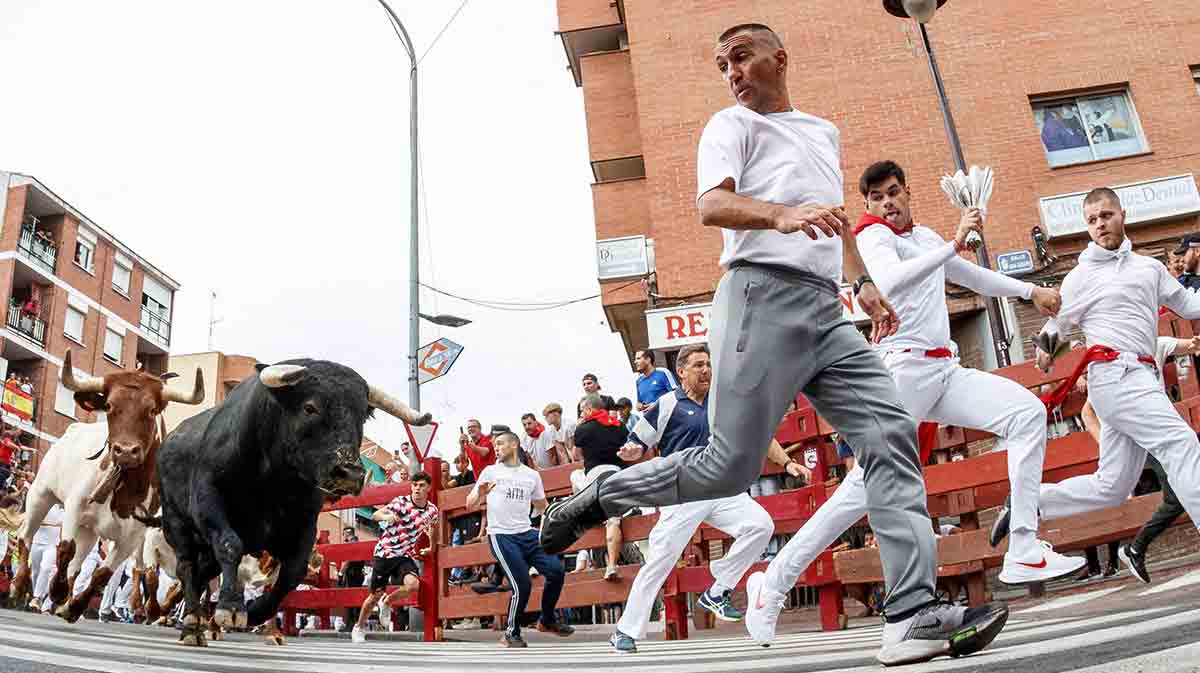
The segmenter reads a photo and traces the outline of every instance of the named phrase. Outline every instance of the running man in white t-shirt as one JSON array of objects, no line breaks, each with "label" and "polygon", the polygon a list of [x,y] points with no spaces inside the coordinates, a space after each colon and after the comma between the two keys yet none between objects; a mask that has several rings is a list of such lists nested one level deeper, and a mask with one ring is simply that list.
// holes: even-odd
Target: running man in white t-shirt
[{"label": "running man in white t-shirt", "polygon": [[508,626],[501,643],[507,647],[523,648],[528,646],[521,636],[520,619],[526,607],[533,587],[528,568],[533,567],[544,579],[541,606],[541,617],[536,626],[537,630],[566,637],[574,634],[574,627],[557,621],[555,611],[564,581],[564,569],[559,558],[546,553],[538,542],[538,535],[531,522],[531,509],[541,513],[548,507],[542,480],[536,471],[519,463],[520,440],[513,432],[502,432],[493,439],[498,462],[487,467],[480,474],[466,502],[468,508],[474,507],[486,497],[487,532],[491,549],[513,590],[508,613]]},{"label": "running man in white t-shirt", "polygon": [[878,356],[843,314],[838,283],[845,277],[874,325],[872,339],[879,340],[897,332],[897,316],[868,274],[845,215],[839,129],[831,122],[794,109],[788,87],[789,55],[772,29],[760,24],[740,24],[718,36],[713,62],[737,104],[715,113],[701,135],[697,156],[697,206],[700,225],[721,230],[723,247],[720,264],[727,269],[714,296],[710,320],[713,380],[709,403],[712,437],[707,446],[693,448],[606,475],[578,494],[549,508],[542,520],[541,542],[553,554],[568,548],[587,529],[637,506],[662,506],[729,497],[745,490],[758,478],[773,435],[790,402],[801,392],[847,441],[863,469],[867,510],[878,541],[888,598],[879,661],[887,665],[924,661],[938,656],[970,654],[989,645],[1007,621],[1007,607],[999,602],[969,609],[939,601],[935,594],[937,553],[918,456],[916,423],[900,401],[895,384]]}]

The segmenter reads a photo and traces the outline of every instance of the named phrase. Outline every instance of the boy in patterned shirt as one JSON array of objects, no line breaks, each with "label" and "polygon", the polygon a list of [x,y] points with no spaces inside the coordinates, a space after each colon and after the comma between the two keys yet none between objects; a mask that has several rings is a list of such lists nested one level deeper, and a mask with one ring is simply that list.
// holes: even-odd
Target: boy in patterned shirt
[{"label": "boy in patterned shirt", "polygon": [[352,630],[352,642],[359,643],[366,641],[363,627],[368,617],[384,595],[385,588],[397,579],[401,586],[384,599],[385,605],[398,598],[403,598],[419,589],[420,571],[414,558],[429,553],[429,547],[417,550],[421,537],[428,537],[439,515],[437,507],[427,499],[432,480],[428,474],[421,472],[411,477],[411,495],[397,497],[384,507],[376,511],[372,518],[382,523],[382,530],[374,551],[369,595],[362,605],[357,622]]}]

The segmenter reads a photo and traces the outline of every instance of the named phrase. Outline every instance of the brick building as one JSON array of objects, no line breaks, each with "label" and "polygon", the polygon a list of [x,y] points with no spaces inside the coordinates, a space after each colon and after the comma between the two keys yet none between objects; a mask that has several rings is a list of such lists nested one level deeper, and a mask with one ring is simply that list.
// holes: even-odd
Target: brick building
[{"label": "brick building", "polygon": [[77,407],[70,392],[59,383],[63,354],[70,348],[76,372],[100,376],[121,369],[134,369],[139,362],[149,371],[159,373],[167,371],[174,292],[180,287],[177,282],[92,221],[32,176],[0,172],[0,281],[0,303],[6,320],[0,336],[0,368],[5,377],[27,377],[33,386],[33,417],[26,422],[5,411],[4,424],[20,426],[24,446],[36,448],[39,456],[75,420],[93,420],[93,416]]},{"label": "brick building", "polygon": [[[705,310],[719,277],[720,234],[700,226],[695,206],[695,153],[700,133],[712,113],[734,103],[712,60],[715,37],[730,25],[750,21],[766,23],[778,32],[790,54],[789,83],[796,108],[833,120],[841,129],[847,210],[853,219],[863,212],[856,179],[869,162],[891,157],[908,170],[915,218],[949,237],[959,219],[938,187],[939,177],[954,167],[916,24],[887,15],[879,0],[830,3],[696,1],[661,3],[614,0],[558,0],[559,30],[575,85],[582,87],[594,178],[593,197],[599,255],[618,262],[611,280],[602,280],[604,312],[629,351],[649,346],[666,353],[704,334]],[[990,0],[954,0],[942,8],[929,26],[968,163],[992,166],[997,178],[985,231],[994,261],[1001,254],[1030,250],[1035,268],[1026,278],[1056,284],[1087,242],[1080,212],[1081,193],[1097,185],[1133,185],[1121,191],[1130,212],[1130,236],[1140,251],[1160,256],[1184,232],[1196,230],[1200,203],[1194,175],[1200,167],[1200,50],[1200,5],[1192,0],[1144,0],[1082,7],[1072,0],[1048,0],[1023,9]],[[980,298],[951,287],[952,330],[967,364],[991,366],[990,332]],[[1014,300],[1005,308],[1015,362],[1023,359],[1036,317],[1033,307]],[[1030,233],[1037,226],[1045,234],[1047,258],[1038,255]],[[649,271],[647,284],[637,282],[642,263]]]}]

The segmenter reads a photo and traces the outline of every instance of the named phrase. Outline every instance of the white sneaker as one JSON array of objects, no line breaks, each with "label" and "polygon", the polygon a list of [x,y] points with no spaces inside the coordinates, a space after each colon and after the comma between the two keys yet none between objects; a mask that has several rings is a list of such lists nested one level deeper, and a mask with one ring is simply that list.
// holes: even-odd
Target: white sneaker
[{"label": "white sneaker", "polygon": [[1005,554],[1003,565],[999,578],[1002,583],[1013,585],[1048,581],[1077,573],[1087,564],[1086,559],[1082,557],[1070,557],[1055,552],[1049,543],[1037,539],[1032,549],[1025,555],[1019,556],[1010,551]]},{"label": "white sneaker", "polygon": [[760,571],[752,574],[747,581],[747,606],[744,616],[744,622],[750,636],[754,642],[764,647],[769,647],[775,638],[777,622],[785,602],[785,594],[772,590],[765,586],[765,573]]},{"label": "white sneaker", "polygon": [[353,643],[365,643],[365,635],[361,627],[356,625],[352,628],[351,635],[351,639]]},{"label": "white sneaker", "polygon": [[1007,621],[1008,609],[1003,602],[991,602],[977,608],[967,608],[946,603],[932,603],[904,621],[884,624],[881,648],[876,659],[885,666],[923,662],[943,655],[964,656],[981,650],[993,641]]}]

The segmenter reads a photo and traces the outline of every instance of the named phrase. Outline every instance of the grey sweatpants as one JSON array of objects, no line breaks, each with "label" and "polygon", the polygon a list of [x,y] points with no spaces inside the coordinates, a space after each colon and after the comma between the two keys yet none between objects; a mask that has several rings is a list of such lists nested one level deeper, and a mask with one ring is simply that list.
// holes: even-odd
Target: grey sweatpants
[{"label": "grey sweatpants", "polygon": [[636,506],[660,506],[727,497],[745,491],[760,474],[771,438],[796,393],[803,392],[820,415],[832,424],[853,448],[865,474],[868,516],[878,542],[888,593],[886,608],[892,615],[911,611],[935,599],[936,545],[926,506],[926,497],[916,442],[916,424],[901,404],[891,376],[854,326],[844,318],[836,286],[830,281],[807,273],[747,264],[730,269],[720,282],[711,312],[710,335],[714,377],[709,396],[710,444],[630,467],[608,478],[600,490],[600,503],[607,513],[616,515]]}]

